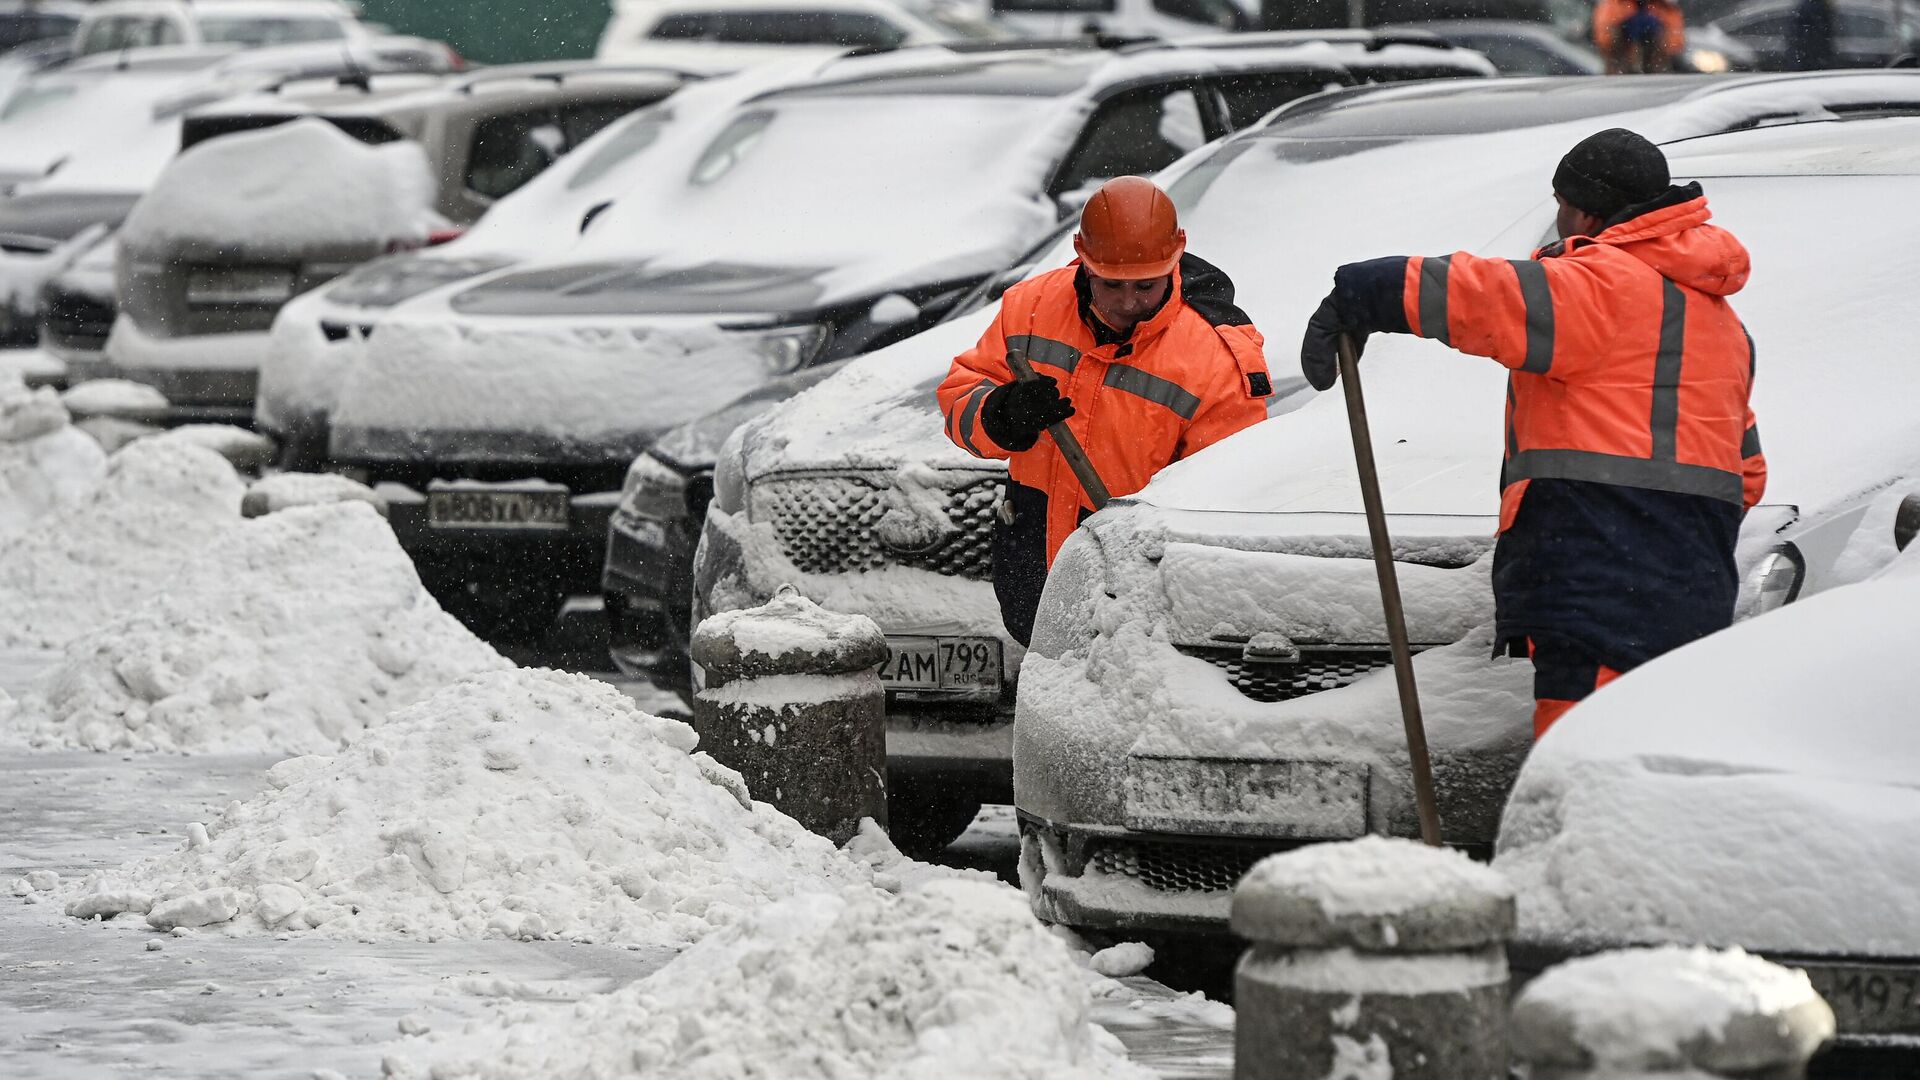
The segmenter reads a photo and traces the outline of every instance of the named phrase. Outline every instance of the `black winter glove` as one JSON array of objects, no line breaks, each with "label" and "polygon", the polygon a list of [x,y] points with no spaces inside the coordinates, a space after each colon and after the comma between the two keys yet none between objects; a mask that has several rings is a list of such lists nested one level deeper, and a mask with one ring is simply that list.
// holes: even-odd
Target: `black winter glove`
[{"label": "black winter glove", "polygon": [[1071,400],[1060,396],[1055,378],[1043,375],[1031,380],[1018,380],[998,387],[988,394],[981,408],[980,421],[988,436],[1001,447],[1015,452],[1028,450],[1036,443],[1041,432],[1052,425],[1064,421],[1076,413]]},{"label": "black winter glove", "polygon": [[1343,332],[1353,338],[1356,358],[1363,352],[1367,332],[1343,320],[1335,295],[1330,293],[1309,319],[1301,347],[1301,365],[1303,374],[1311,386],[1318,391],[1324,391],[1334,386],[1338,376],[1338,339]]}]

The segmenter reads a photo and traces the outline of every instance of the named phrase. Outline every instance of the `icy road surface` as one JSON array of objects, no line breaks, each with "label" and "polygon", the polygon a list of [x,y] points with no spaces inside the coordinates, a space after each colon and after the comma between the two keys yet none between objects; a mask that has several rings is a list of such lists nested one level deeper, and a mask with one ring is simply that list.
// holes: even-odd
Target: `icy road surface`
[{"label": "icy road surface", "polygon": [[[89,925],[67,917],[58,902],[33,903],[0,893],[0,1076],[20,1080],[139,1076],[249,1078],[378,1077],[381,1060],[413,1032],[450,1027],[485,1015],[491,999],[564,1003],[619,987],[665,964],[672,952],[556,942],[359,943],[310,939],[229,938],[193,932],[177,937],[150,930],[141,919]],[[272,756],[39,753],[2,749],[0,767],[0,887],[33,871],[55,871],[64,879],[171,849],[183,842],[187,822],[210,820],[230,801],[249,797],[261,787]],[[1225,1007],[1180,996],[1147,978],[1132,978],[1120,993],[1096,1000],[1096,1019],[1122,1039],[1140,1062],[1169,1078],[1224,1078],[1231,1074],[1231,1014]],[[1004,842],[1006,812],[993,808],[961,848]],[[17,691],[36,666],[31,658],[0,655],[0,687]]]}]

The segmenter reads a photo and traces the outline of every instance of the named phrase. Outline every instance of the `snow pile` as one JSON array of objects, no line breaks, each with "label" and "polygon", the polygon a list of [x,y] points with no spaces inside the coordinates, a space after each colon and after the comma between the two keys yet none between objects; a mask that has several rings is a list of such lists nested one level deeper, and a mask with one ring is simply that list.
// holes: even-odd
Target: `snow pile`
[{"label": "snow pile", "polygon": [[33,529],[0,545],[0,610],[8,614],[0,626],[0,645],[56,648],[150,598],[167,594],[190,596],[231,571],[211,564],[204,555],[222,532],[237,522],[242,487],[231,466],[211,451],[163,436],[136,441],[107,460],[104,479],[89,497],[48,513]]},{"label": "snow pile", "polygon": [[326,245],[384,245],[393,240],[421,240],[431,224],[435,185],[425,154],[418,144],[405,140],[374,146],[361,143],[321,119],[300,119],[259,131],[243,132],[199,144],[174,159],[128,216],[120,240],[130,250],[149,252],[195,246],[219,250],[231,249],[241,236],[249,249],[290,250]]},{"label": "snow pile", "polygon": [[97,487],[105,473],[105,455],[94,441],[69,425],[69,416],[51,389],[29,390],[16,381],[0,377],[0,543],[20,533],[52,511],[78,503]]},{"label": "snow pile", "polygon": [[420,1052],[389,1056],[385,1071],[390,1077],[517,1078],[534,1076],[781,1077],[787,1080],[928,1079],[949,1077],[1067,1080],[1150,1076],[1125,1060],[1116,1040],[1091,1022],[1087,982],[1063,943],[1034,920],[1019,894],[1001,885],[949,881],[929,883],[895,898],[878,893],[803,896],[750,914],[740,925],[695,947],[653,975],[615,993],[589,998],[564,1015],[520,1006],[505,1011],[505,1021],[427,1038]]},{"label": "snow pile", "polygon": [[1920,578],[1909,573],[1920,548],[1909,548],[1879,578],[1827,591],[1695,642],[1646,664],[1585,701],[1535,746],[1507,805],[1494,864],[1517,885],[1522,939],[1600,944],[1686,942],[1795,953],[1906,956],[1920,952],[1920,794],[1912,783],[1920,764],[1920,729],[1910,721],[1920,693],[1920,631],[1910,614],[1920,607]]},{"label": "snow pile", "polygon": [[776,660],[796,651],[820,655],[839,654],[883,636],[877,626],[865,615],[846,615],[828,611],[790,587],[783,587],[764,605],[750,609],[725,611],[702,622],[700,636],[731,640],[744,659],[764,658]]},{"label": "snow pile", "polygon": [[217,924],[233,935],[302,931],[357,937],[476,938],[494,936],[680,945],[739,920],[748,909],[797,893],[865,884],[873,875],[775,809],[752,802],[739,776],[692,751],[697,737],[685,724],[644,714],[615,688],[581,675],[510,668],[451,686],[369,730],[336,756],[291,758],[269,770],[270,788],[201,828],[189,827],[187,848],[97,878],[69,907],[69,914],[144,913],[154,926]]},{"label": "snow pile", "polygon": [[193,555],[192,587],[169,590],[68,644],[65,658],[15,720],[36,744],[107,749],[329,752],[399,709],[467,676],[503,667],[508,663],[445,612],[422,587],[414,567],[377,511],[359,504],[299,508],[252,521],[236,521]]},{"label": "snow pile", "polygon": [[1696,1061],[1703,1047],[1719,1043],[1738,1021],[1751,1018],[1773,1020],[1819,999],[1805,972],[1780,966],[1737,949],[1722,952],[1700,947],[1671,947],[1625,950],[1572,960],[1552,968],[1527,985],[1515,1007],[1516,1032],[1534,1027],[1527,1015],[1568,1018],[1574,1042],[1586,1051],[1598,1070],[1681,1070]]},{"label": "snow pile", "polygon": [[1387,916],[1428,909],[1453,907],[1513,895],[1513,889],[1503,876],[1454,849],[1432,848],[1413,840],[1372,835],[1349,841],[1314,844],[1261,860],[1238,886],[1265,896],[1283,895],[1314,903],[1329,919],[1350,916]]}]

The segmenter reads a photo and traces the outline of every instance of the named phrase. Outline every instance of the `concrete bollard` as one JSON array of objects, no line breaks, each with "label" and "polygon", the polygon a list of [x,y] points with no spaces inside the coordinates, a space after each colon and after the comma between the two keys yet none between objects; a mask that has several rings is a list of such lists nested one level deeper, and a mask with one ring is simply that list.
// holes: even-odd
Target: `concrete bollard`
[{"label": "concrete bollard", "polygon": [[871,619],[828,612],[785,585],[762,607],[721,613],[702,622],[691,639],[691,657],[706,673],[707,687],[695,696],[693,715],[701,749],[745,778],[750,791],[838,845],[855,836],[862,816],[886,825],[886,723],[884,691],[875,669],[888,657],[887,641]]},{"label": "concrete bollard", "polygon": [[1512,1033],[1515,1058],[1528,1067],[1531,1080],[1617,1080],[1724,1077],[1746,1080],[1800,1080],[1812,1056],[1835,1034],[1834,1014],[1802,971],[1786,968],[1738,950],[1719,951],[1702,947],[1668,946],[1615,951],[1569,961],[1546,971],[1524,988],[1513,1009]]},{"label": "concrete bollard", "polygon": [[1513,889],[1501,875],[1457,852],[1374,835],[1350,842],[1318,844],[1265,858],[1241,880],[1232,897],[1231,929],[1252,943],[1236,970],[1235,1080],[1393,1077],[1397,1080],[1504,1080],[1508,1075],[1507,1018],[1508,967],[1504,948],[1515,926]]}]

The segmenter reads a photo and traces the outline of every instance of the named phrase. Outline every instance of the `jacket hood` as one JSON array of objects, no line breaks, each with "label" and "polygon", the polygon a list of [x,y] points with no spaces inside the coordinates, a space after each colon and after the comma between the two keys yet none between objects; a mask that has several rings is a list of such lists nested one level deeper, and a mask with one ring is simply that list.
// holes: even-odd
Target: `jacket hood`
[{"label": "jacket hood", "polygon": [[1614,246],[1642,260],[1668,280],[1710,295],[1728,296],[1741,290],[1749,279],[1751,267],[1748,251],[1730,232],[1708,223],[1712,215],[1698,182],[1671,188],[1668,193],[1600,233],[1593,242]]}]

